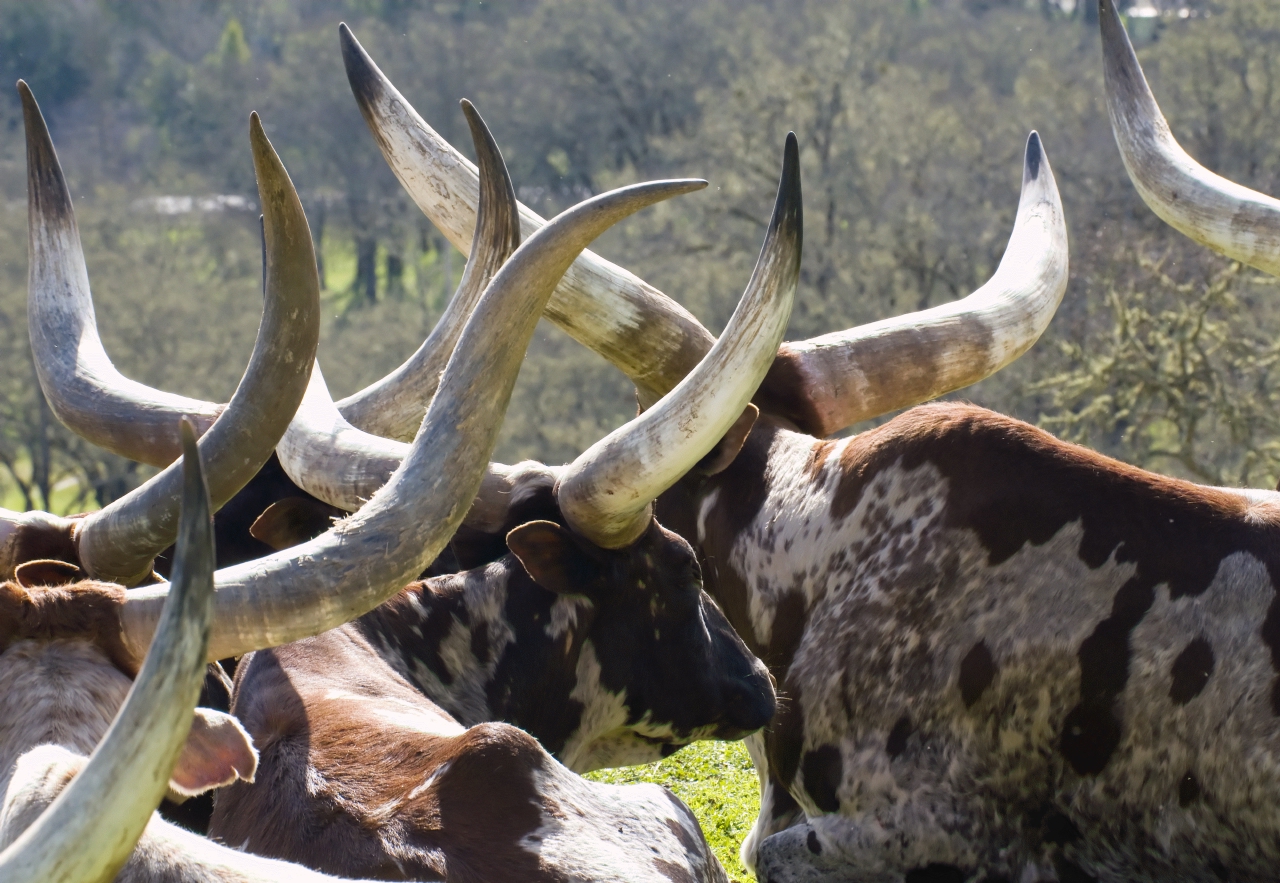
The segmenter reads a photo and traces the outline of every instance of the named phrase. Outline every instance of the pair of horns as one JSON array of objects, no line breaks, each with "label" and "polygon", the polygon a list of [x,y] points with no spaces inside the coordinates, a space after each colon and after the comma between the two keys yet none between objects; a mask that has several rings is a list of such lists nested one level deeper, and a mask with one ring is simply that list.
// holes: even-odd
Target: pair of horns
[{"label": "pair of horns", "polygon": [[[388,482],[355,514],[316,539],[271,556],[216,572],[211,660],[294,641],[340,625],[372,609],[419,574],[436,557],[462,521],[482,482],[526,347],[548,299],[566,269],[589,242],[617,221],[650,204],[706,186],[701,180],[677,180],[639,184],[603,194],[567,210],[520,245],[490,281],[459,337],[417,436]],[[122,631],[129,648],[144,647],[154,629],[168,586],[159,585],[130,590],[122,614]]]},{"label": "pair of horns", "polygon": [[1164,221],[1193,240],[1235,260],[1280,277],[1280,200],[1238,185],[1207,170],[1188,155],[1175,140],[1147,82],[1113,0],[1099,0],[1099,13],[1108,109],[1116,141],[1129,177],[1145,203]]},{"label": "pair of horns", "polygon": [[213,591],[214,557],[210,500],[196,445],[194,421],[183,420],[181,427],[183,482],[173,584],[145,660],[125,701],[106,734],[78,775],[29,827],[0,854],[0,879],[14,883],[32,883],[56,880],[80,883],[113,879],[126,862],[165,791],[190,727],[204,678]]},{"label": "pair of horns", "polygon": [[133,585],[150,575],[155,554],[172,544],[176,536],[182,479],[176,428],[182,415],[192,415],[209,478],[212,506],[218,510],[253,477],[269,457],[305,393],[319,338],[319,288],[314,250],[305,214],[287,173],[254,114],[250,117],[250,138],[264,221],[266,272],[263,318],[250,362],[231,401],[225,406],[169,395],[126,379],[115,369],[100,342],[81,244],[69,191],[42,114],[26,83],[19,81],[27,140],[29,217],[29,332],[39,381],[53,412],[64,424],[87,440],[132,459],[168,468],[126,496],[75,523],[73,531],[78,560],[89,576]]},{"label": "pair of horns", "polygon": [[[645,413],[597,443],[564,469],[556,490],[562,513],[577,532],[601,546],[616,548],[630,544],[642,534],[651,519],[651,502],[711,451],[742,414],[772,362],[789,317],[799,273],[802,232],[802,215],[798,145],[793,134],[786,141],[782,173],[773,215],[755,271],[726,329],[707,355],[681,383]],[[354,429],[332,401],[317,369],[302,405],[278,449],[283,467],[299,486],[328,503],[355,512],[407,455],[404,444]],[[495,234],[501,225],[496,219],[516,219],[517,205],[501,155],[475,110],[464,104],[480,161],[480,216],[468,266],[494,263],[487,253],[500,249],[508,240]],[[499,466],[491,465],[489,480],[475,502],[479,512],[501,507],[503,487]],[[466,275],[454,301],[466,298]]]},{"label": "pair of horns", "polygon": [[[755,399],[765,412],[788,418],[803,430],[822,437],[857,422],[972,384],[1017,358],[1040,336],[1059,304],[1067,282],[1067,236],[1060,198],[1038,136],[1033,132],[1027,143],[1022,194],[1014,230],[998,271],[984,287],[957,303],[783,346]],[[678,304],[631,274],[587,251],[569,270],[547,307],[547,317],[577,340],[606,358],[632,379],[645,408],[676,386],[712,348],[715,338]],[[459,250],[467,252],[480,189],[476,168],[429,127],[370,58],[344,24],[339,34],[350,84],[365,119],[392,170],[418,206]],[[388,388],[342,400],[337,406],[346,419],[366,432],[402,440],[413,437],[413,415],[380,408]],[[522,205],[519,218],[526,235],[546,222]]]}]

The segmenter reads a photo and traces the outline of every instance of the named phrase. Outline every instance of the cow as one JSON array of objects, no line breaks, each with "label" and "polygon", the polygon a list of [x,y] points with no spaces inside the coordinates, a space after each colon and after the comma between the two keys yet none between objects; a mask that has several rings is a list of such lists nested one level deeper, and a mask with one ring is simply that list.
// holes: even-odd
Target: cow
[{"label": "cow", "polygon": [[[819,347],[784,345],[771,377],[792,395],[784,408],[759,395],[762,414],[735,460],[717,475],[692,473],[657,503],[659,519],[694,543],[708,590],[778,680],[779,712],[766,732],[747,741],[762,778],[762,813],[742,852],[763,880],[998,880],[1273,879],[1280,758],[1280,604],[1277,600],[1280,494],[1203,487],[1143,471],[1062,442],[1033,427],[968,405],[926,405],[851,439],[823,440],[868,401],[909,406],[927,383],[908,375],[905,389],[796,367]],[[1130,176],[1156,212],[1202,243],[1264,270],[1278,271],[1280,203],[1211,175],[1177,148],[1149,92],[1112,3],[1100,4],[1112,123]],[[386,156],[411,194],[432,217],[459,204],[427,195],[423,182],[456,174],[444,147],[366,58],[348,51],[354,90]],[[596,264],[582,269],[574,296],[615,304],[623,283]],[[1023,185],[1051,187],[1051,173],[1034,136],[1028,146]],[[1065,242],[1056,196],[1041,219]],[[1032,251],[1011,241],[1004,262],[1032,264]],[[653,310],[644,319],[671,329],[670,315]],[[607,355],[606,336],[578,338]],[[920,334],[929,333],[928,315],[911,319]],[[920,376],[945,374],[923,358]],[[851,345],[874,337],[845,334]],[[842,403],[827,392],[849,389]]]},{"label": "cow", "polygon": [[[234,656],[317,635],[381,603],[433,559],[462,520],[480,483],[527,342],[558,278],[590,239],[623,216],[665,198],[706,186],[698,180],[644,183],[601,195],[563,214],[511,254],[489,281],[460,335],[421,429],[403,464],[361,511],[296,549],[215,573],[209,659]],[[476,855],[520,856],[552,880],[571,875],[719,881],[726,879],[687,808],[657,786],[622,787],[588,784],[560,765],[530,737],[508,724],[492,723],[465,729],[415,691],[435,738],[416,793],[396,796],[450,817],[450,827],[434,836],[439,855],[457,879],[465,879]],[[784,231],[793,259],[766,273],[741,311],[739,337],[764,340],[763,348],[728,347],[685,396],[652,410],[642,426],[665,447],[673,434],[691,434],[696,448],[669,445],[677,455],[698,460],[736,424],[785,324],[798,270],[798,226]],[[19,606],[53,605],[63,616],[13,616],[25,628],[0,659],[0,666],[14,663],[27,640],[58,644],[54,655],[71,658],[69,675],[92,681],[109,666],[126,678],[154,630],[169,588],[162,583],[132,589],[97,582],[76,584],[68,600],[55,587],[16,596]],[[67,191],[33,99],[27,120],[34,204],[45,207]],[[582,564],[557,524],[533,525],[529,544],[545,571],[576,572]],[[26,804],[36,805],[56,792],[75,758],[45,754],[26,769],[24,781],[38,782]],[[730,657],[765,700],[752,728],[768,718],[773,698],[767,677],[739,643],[712,647]],[[39,699],[42,685],[8,694],[15,719],[60,726]],[[688,573],[696,567],[687,544],[653,526],[647,505],[634,514],[652,540],[645,551],[683,552]],[[586,504],[599,483],[600,455],[582,460]],[[643,454],[625,437],[603,455],[605,472],[611,461]],[[18,573],[77,572],[64,563],[21,561]],[[202,871],[199,856],[190,868],[185,858],[153,879],[180,879]],[[103,722],[110,697],[92,697],[76,709]],[[649,593],[658,604],[701,600],[686,582],[683,593]],[[541,801],[538,836],[528,839],[529,799]],[[744,376],[726,390],[708,381],[717,369]],[[98,661],[96,667],[58,643],[65,637]],[[254,142],[256,158],[278,162],[262,137]],[[377,756],[371,744],[363,759],[375,785]],[[288,708],[286,693],[263,698],[271,708]],[[285,814],[279,798],[269,790],[266,803]],[[301,212],[291,188],[286,210]],[[19,527],[29,533],[41,523],[31,518]],[[595,491],[606,496],[625,489],[617,485]],[[72,217],[69,202],[59,208],[65,221]],[[342,673],[342,655],[328,658]],[[337,631],[316,641],[341,639]],[[36,228],[48,217],[35,212]]]},{"label": "cow", "polygon": [[165,790],[190,795],[240,776],[252,777],[257,757],[248,736],[231,717],[192,709],[203,679],[213,587],[213,557],[209,498],[191,421],[182,436],[184,481],[173,591],[140,671],[133,654],[121,645],[116,613],[125,592],[118,584],[76,580],[80,569],[56,560],[30,560],[17,567],[17,580],[0,583],[0,879],[14,883],[54,880],[76,883],[114,878],[125,883],[237,881],[241,883],[327,883],[336,879],[293,864],[252,856],[206,840],[152,815]]}]

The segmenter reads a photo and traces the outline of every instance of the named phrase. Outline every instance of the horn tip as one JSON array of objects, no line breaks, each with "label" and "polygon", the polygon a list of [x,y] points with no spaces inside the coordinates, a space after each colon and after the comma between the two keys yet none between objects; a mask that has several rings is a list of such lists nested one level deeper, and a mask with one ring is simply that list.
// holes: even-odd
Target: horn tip
[{"label": "horn tip", "polygon": [[183,455],[184,488],[182,506],[182,520],[193,519],[192,523],[207,522],[211,517],[208,490],[197,442],[195,421],[192,417],[185,415],[179,419],[179,431]]},{"label": "horn tip", "polygon": [[484,146],[492,145],[492,149],[496,150],[497,148],[487,127],[478,111],[472,102],[463,97],[459,102],[460,107],[471,131],[472,138],[478,153],[482,146],[482,141]]},{"label": "horn tip", "polygon": [[785,227],[793,230],[795,235],[799,235],[802,213],[802,197],[798,139],[794,132],[788,132],[785,141],[782,175],[780,179],[774,213],[774,218],[771,227]]},{"label": "horn tip", "polygon": [[1025,151],[1024,174],[1024,183],[1038,180],[1041,164],[1044,158],[1043,148],[1039,134],[1036,130],[1032,130],[1028,137]]},{"label": "horn tip", "polygon": [[[262,159],[272,148],[263,126],[261,119],[256,111],[251,111],[249,118],[249,130],[251,146],[255,161],[255,167],[260,166]],[[261,168],[258,173],[261,174]]]},{"label": "horn tip", "polygon": [[1098,6],[1099,14],[1099,23],[1104,53],[1104,58],[1110,58],[1116,55],[1124,56],[1126,48],[1132,54],[1132,47],[1118,9],[1114,0],[1099,0]]},{"label": "horn tip", "polygon": [[180,434],[184,455],[193,452],[196,446],[195,423],[192,417],[188,415],[183,415],[180,419],[179,424]]},{"label": "horn tip", "polygon": [[342,56],[349,83],[354,95],[362,105],[371,104],[379,98],[383,91],[380,72],[370,57],[345,23],[340,23],[339,32]]},{"label": "horn tip", "polygon": [[28,188],[31,210],[46,223],[61,224],[74,221],[74,213],[68,188],[45,119],[32,92],[25,80],[18,80],[17,87],[22,102],[27,156]]}]

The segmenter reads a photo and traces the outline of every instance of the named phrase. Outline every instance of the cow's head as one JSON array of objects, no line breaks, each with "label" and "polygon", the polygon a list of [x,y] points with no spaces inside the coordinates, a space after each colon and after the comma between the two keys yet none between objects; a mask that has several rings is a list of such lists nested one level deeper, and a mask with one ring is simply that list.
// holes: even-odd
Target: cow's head
[{"label": "cow's head", "polygon": [[[577,771],[651,761],[693,741],[706,738],[739,739],[766,725],[774,713],[776,700],[767,669],[751,654],[702,586],[700,567],[689,544],[651,519],[641,537],[621,549],[605,549],[581,537],[571,529],[548,521],[527,522],[506,537],[509,547],[533,582],[563,598],[558,604],[574,615],[561,617],[562,627],[547,626],[547,638],[575,649],[573,699],[577,725],[556,748],[561,761]],[[507,593],[533,590],[514,581]]]}]

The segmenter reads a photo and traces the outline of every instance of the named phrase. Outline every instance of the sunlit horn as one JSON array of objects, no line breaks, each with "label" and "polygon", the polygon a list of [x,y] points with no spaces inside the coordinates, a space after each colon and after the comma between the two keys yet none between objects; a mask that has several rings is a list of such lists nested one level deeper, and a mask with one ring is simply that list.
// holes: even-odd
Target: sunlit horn
[{"label": "sunlit horn", "polygon": [[[586,250],[565,275],[547,307],[547,317],[581,343],[605,356],[634,382],[646,407],[674,386],[701,360],[715,339],[686,309],[623,269]],[[339,25],[342,52],[352,92],[388,164],[416,204],[460,252],[469,253],[480,187],[476,168],[423,120],[367,55],[346,25]],[[522,204],[519,208],[522,229],[526,237],[547,222]]]},{"label": "sunlit horn", "polygon": [[[250,138],[264,218],[267,269],[264,318],[249,366],[227,408],[199,441],[215,512],[257,473],[283,434],[305,392],[319,336],[319,284],[314,250],[305,214],[287,173],[266,136],[256,113],[250,117]],[[75,534],[81,566],[93,577],[134,585],[150,574],[154,555],[172,543],[176,534],[182,467],[175,463],[142,486],[78,523]]]},{"label": "sunlit horn", "polygon": [[356,429],[333,402],[317,365],[305,398],[277,448],[282,468],[297,485],[315,497],[347,511],[355,511],[383,485],[408,453],[408,444],[383,437],[407,430],[410,440],[416,432],[459,335],[490,279],[519,244],[518,208],[509,176],[495,141],[469,102],[462,102],[480,161],[481,187],[479,215],[471,255],[458,288],[444,316],[418,352],[397,371],[346,401],[349,414],[362,414],[364,430]]},{"label": "sunlit horn", "polygon": [[27,153],[29,241],[29,281],[28,304],[29,332],[38,379],[53,412],[63,424],[92,443],[133,460],[163,467],[174,461],[181,452],[176,429],[180,416],[191,415],[200,433],[209,427],[225,406],[161,392],[125,378],[114,368],[99,338],[85,263],[70,195],[43,116],[27,84],[20,80],[17,86],[23,108]]},{"label": "sunlit horn", "polygon": [[1115,138],[1129,176],[1144,202],[1164,221],[1192,239],[1224,255],[1274,275],[1280,275],[1280,201],[1222,178],[1197,163],[1176,142],[1153,96],[1113,1],[1099,0],[1099,12],[1108,108]]},{"label": "sunlit horn", "polygon": [[556,498],[562,513],[576,532],[605,548],[620,548],[633,542],[649,527],[652,501],[710,452],[739,417],[771,364],[786,327],[799,275],[802,233],[802,210],[798,146],[793,133],[786,140],[782,173],[772,219],[757,264],[742,299],[720,338],[700,364],[684,380],[653,407],[591,447],[563,471],[556,487]]},{"label": "sunlit horn", "polygon": [[[977,322],[960,322],[954,308],[937,315],[931,311],[904,317],[897,324],[904,329],[924,320],[924,336],[944,347],[937,371],[919,374],[904,386],[891,375],[888,386],[872,386],[881,379],[871,365],[882,354],[878,339],[863,341],[864,329],[836,333],[836,350],[825,350],[826,337],[785,346],[762,384],[756,399],[767,413],[788,418],[802,430],[821,436],[882,413],[882,403],[900,401],[886,410],[921,400],[913,390],[949,392],[988,375],[972,368],[976,359],[990,374],[1035,342],[1060,298],[1065,277],[1065,227],[1051,173],[1043,185],[1053,193],[1038,215],[1050,232],[1031,244],[1050,250],[1005,257],[1010,268],[1019,263],[1033,275],[1017,284],[1026,296],[1026,303],[1007,302],[1009,311],[988,310]],[[547,318],[626,373],[636,385],[642,405],[647,406],[676,385],[710,349],[714,339],[691,315],[658,291],[622,269],[588,252],[572,267],[547,308]],[[464,248],[477,190],[474,168],[418,115],[343,26],[340,31],[349,81],[362,112],[388,164],[419,207],[457,247]],[[526,231],[543,222],[536,214],[521,205],[521,219]],[[845,367],[870,373],[841,378],[836,373]],[[984,336],[993,324],[1001,338],[993,342]],[[984,298],[963,300],[966,308],[980,305]],[[885,329],[877,325],[868,331],[874,337]],[[1026,331],[1015,340],[1011,328]]]},{"label": "sunlit horn", "polygon": [[[783,344],[778,359],[755,401],[767,412],[789,417],[800,426],[818,427],[818,435],[833,432],[857,422],[929,400],[984,379],[1019,357],[1039,338],[1058,309],[1068,281],[1068,237],[1059,193],[1039,136],[1032,131],[1026,144],[1021,195],[1013,230],[999,266],[987,283],[961,300],[806,340]],[[792,394],[797,385],[806,392],[802,397]],[[770,384],[787,377],[790,383]]]},{"label": "sunlit horn", "polygon": [[415,436],[445,365],[466,321],[489,281],[520,242],[521,232],[518,205],[507,169],[493,137],[472,104],[464,99],[461,104],[469,125],[478,161],[480,186],[478,215],[469,259],[459,285],[444,314],[419,350],[395,371],[361,391],[336,403],[344,419],[371,434],[408,442]]}]

